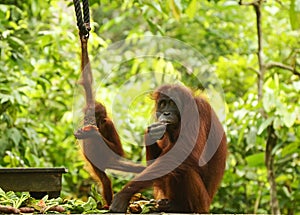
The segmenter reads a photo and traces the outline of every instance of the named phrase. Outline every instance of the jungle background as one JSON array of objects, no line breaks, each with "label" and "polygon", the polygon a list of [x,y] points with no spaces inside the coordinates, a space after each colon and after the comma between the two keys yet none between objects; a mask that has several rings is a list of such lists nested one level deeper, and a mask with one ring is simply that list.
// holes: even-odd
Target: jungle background
[{"label": "jungle background", "polygon": [[[149,35],[166,36],[182,41],[199,51],[207,60],[220,80],[224,91],[226,106],[226,118],[223,123],[226,130],[229,150],[226,171],[221,185],[211,207],[211,213],[267,213],[300,214],[300,107],[299,103],[300,83],[300,0],[252,0],[248,1],[226,0],[215,1],[179,0],[153,1],[141,0],[114,1],[102,0],[90,0],[92,27],[89,48],[93,67],[98,67],[93,62],[93,57],[113,43],[125,39]],[[69,173],[64,175],[62,195],[66,198],[86,198],[90,184],[94,183],[86,169],[85,164],[79,152],[79,146],[73,135],[74,131],[73,116],[74,86],[78,85],[80,74],[80,45],[72,1],[54,0],[0,0],[0,159],[0,167],[66,167]],[[137,119],[133,122],[127,120],[127,116],[122,114],[117,117],[124,122],[119,130],[128,158],[132,160],[143,160],[144,152],[135,142],[142,142],[141,134],[147,125],[143,120],[143,113],[151,113],[152,105],[146,105],[132,113]],[[113,77],[99,96],[109,106],[112,102],[108,94],[120,85],[118,70],[116,70]],[[115,192],[119,191],[124,184],[132,175],[117,175],[111,173]],[[147,70],[150,66],[142,62],[135,62],[126,66],[128,75],[137,71]],[[177,70],[163,60],[159,60],[154,64],[162,70]],[[115,105],[114,112],[122,111],[122,105]],[[126,92],[133,96],[136,90]],[[189,82],[188,86],[195,88],[194,84]],[[185,82],[184,75],[180,81]]]}]

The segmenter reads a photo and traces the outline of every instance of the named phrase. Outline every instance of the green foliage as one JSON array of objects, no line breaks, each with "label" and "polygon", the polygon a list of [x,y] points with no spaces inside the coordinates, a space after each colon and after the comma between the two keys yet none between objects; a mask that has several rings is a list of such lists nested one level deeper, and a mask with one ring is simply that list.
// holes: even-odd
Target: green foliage
[{"label": "green foliage", "polygon": [[79,214],[83,213],[90,214],[99,214],[107,212],[107,210],[98,210],[98,202],[97,198],[91,197],[90,196],[86,202],[79,200],[65,200],[61,198],[49,199],[47,195],[39,200],[32,198],[29,193],[25,192],[16,193],[11,191],[5,192],[0,188],[0,203],[2,208],[0,208],[0,212],[3,213],[2,209],[6,207],[12,211],[9,212],[19,213],[22,212],[22,208],[31,209],[29,213],[40,214],[54,214],[52,213]]},{"label": "green foliage", "polygon": [[[71,13],[68,19],[63,18],[63,11],[56,1],[51,2],[41,1],[28,1],[10,5],[0,4],[0,16],[5,18],[1,19],[0,30],[1,36],[0,49],[1,53],[0,70],[0,101],[1,105],[0,112],[0,137],[1,146],[0,154],[1,158],[0,165],[8,167],[31,166],[70,166],[71,172],[75,171],[77,176],[78,168],[83,168],[83,162],[78,159],[78,150],[72,136],[73,130],[71,118],[71,112],[73,88],[78,76],[75,71],[80,67],[71,61],[78,54],[73,51],[73,45],[76,40],[74,33],[69,31],[69,25],[74,21]],[[73,183],[67,183],[72,187],[78,183],[76,176],[71,179]],[[53,12],[58,15],[53,17]],[[37,5],[43,9],[39,9]]]},{"label": "green foliage", "polygon": [[290,11],[290,21],[293,29],[300,29],[299,18],[300,20],[300,2],[296,0],[291,0]]},{"label": "green foliage", "polygon": [[[299,101],[300,85],[299,76],[281,68],[274,68],[266,71],[263,87],[264,94],[260,102],[257,97],[257,43],[255,14],[252,8],[238,5],[238,1],[219,0],[213,1],[178,0],[158,1],[139,0],[119,1],[100,1],[91,0],[90,4],[92,11],[92,31],[89,44],[92,65],[101,80],[97,90],[97,97],[105,103],[120,132],[128,158],[137,161],[144,161],[144,151],[141,146],[143,131],[151,121],[152,100],[148,97],[135,97],[137,89],[142,91],[152,84],[150,80],[136,75],[151,71],[159,71],[163,74],[175,74],[179,80],[196,89],[202,87],[183,70],[182,66],[162,58],[145,60],[137,58],[133,60],[123,62],[113,69],[110,77],[103,78],[105,72],[101,66],[108,62],[102,62],[101,55],[109,45],[119,40],[152,35],[172,37],[191,45],[205,56],[222,82],[225,94],[227,113],[225,125],[227,133],[229,151],[226,172],[220,188],[213,202],[212,213],[270,213],[270,186],[267,179],[267,170],[265,166],[265,151],[268,134],[267,130],[270,125],[274,127],[278,140],[273,152],[277,191],[281,212],[284,214],[300,212],[299,176],[300,132],[300,112]],[[68,168],[70,174],[65,174],[63,180],[63,196],[81,197],[87,201],[69,200],[78,213],[86,212],[95,213],[95,206],[101,201],[95,190],[83,192],[83,188],[91,183],[89,175],[86,170],[73,134],[82,116],[72,115],[73,94],[82,94],[77,83],[80,72],[79,43],[72,4],[58,0],[39,0],[11,1],[0,2],[0,167],[34,166],[39,167],[63,166]],[[295,68],[299,73],[299,0],[289,1],[269,1],[263,4],[263,36],[265,59],[266,63],[276,61]],[[121,176],[111,172],[115,191],[119,191],[124,184],[132,175]],[[155,80],[161,80],[165,76],[156,76],[154,72]],[[128,105],[127,98],[136,98]],[[121,93],[117,100],[113,99],[117,93]],[[83,103],[80,103],[76,110],[81,110]],[[87,193],[92,194],[93,198],[86,198]],[[7,199],[15,202],[15,196]]]}]

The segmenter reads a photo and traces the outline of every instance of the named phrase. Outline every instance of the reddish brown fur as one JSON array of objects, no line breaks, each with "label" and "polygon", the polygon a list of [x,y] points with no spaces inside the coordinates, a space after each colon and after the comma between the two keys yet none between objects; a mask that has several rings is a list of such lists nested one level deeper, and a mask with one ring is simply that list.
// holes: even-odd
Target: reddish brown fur
[{"label": "reddish brown fur", "polygon": [[[98,130],[103,138],[108,147],[115,153],[121,156],[124,156],[124,152],[122,148],[121,142],[118,134],[113,123],[110,118],[108,118],[107,114],[106,109],[101,103],[97,102],[95,104],[95,117]],[[110,205],[112,201],[113,195],[112,187],[111,185],[111,181],[103,170],[99,168],[91,162],[89,161],[88,157],[90,156],[88,150],[84,151],[85,147],[83,147],[83,151],[85,156],[87,160],[91,165],[92,169],[92,175],[95,175],[97,179],[101,181],[102,187],[102,193],[103,197],[105,200],[107,205]],[[83,140],[83,146],[86,144],[90,144],[88,138],[87,140]],[[97,152],[100,156],[101,156],[101,152]]]},{"label": "reddish brown fur", "polygon": [[[107,205],[110,205],[113,197],[113,193],[110,180],[104,171],[106,168],[100,168],[92,162],[90,159],[92,156],[95,160],[95,149],[104,148],[101,144],[105,144],[102,142],[104,141],[110,149],[118,155],[123,156],[124,154],[119,137],[111,120],[107,116],[106,108],[100,103],[94,101],[94,94],[92,88],[93,78],[88,53],[88,37],[86,37],[80,33],[81,47],[81,62],[82,78],[81,83],[85,90],[86,107],[84,113],[85,111],[84,125],[85,127],[75,133],[75,136],[80,139],[84,139],[83,142],[83,152],[85,157],[87,161],[91,164],[94,175],[101,181],[102,185],[102,195],[105,200]],[[101,137],[99,138],[101,143],[95,146],[94,143],[95,138],[79,138],[83,133],[91,131],[96,131]],[[106,166],[105,162],[102,167]]]},{"label": "reddish brown fur", "polygon": [[121,156],[124,156],[124,151],[123,151],[121,143],[120,138],[112,121],[107,115],[106,109],[101,103],[97,102],[96,101],[95,108],[95,113],[96,123],[99,130],[99,131],[105,139],[109,142],[110,142],[108,145],[111,149],[113,151],[117,154]]},{"label": "reddish brown fur", "polygon": [[[81,83],[85,91],[86,108],[85,110],[84,127],[76,132],[75,135],[78,139],[83,139],[83,152],[86,159],[91,165],[93,171],[102,184],[103,190],[102,194],[107,204],[110,205],[112,200],[113,194],[110,180],[104,172],[107,166],[115,166],[119,167],[118,162],[117,162],[120,156],[124,156],[124,154],[118,133],[117,132],[112,121],[108,118],[106,108],[101,103],[95,102],[93,89],[92,88],[93,79],[91,67],[89,59],[87,43],[88,45],[88,37],[80,33],[81,49],[81,62],[82,78]],[[125,163],[121,166],[129,167],[135,170],[139,170],[136,166]]]},{"label": "reddish brown fur", "polygon": [[[160,97],[161,93],[168,95],[172,99],[174,98],[181,113],[181,124],[175,129],[167,129],[164,137],[155,144],[149,145],[146,142],[146,155],[150,165],[132,181],[127,184],[118,194],[116,194],[110,209],[114,212],[125,212],[129,201],[133,194],[153,185],[154,189],[154,195],[156,199],[167,199],[171,201],[167,212],[204,213],[209,212],[209,208],[224,173],[226,156],[226,137],[223,129],[216,115],[207,101],[200,97],[194,97],[189,89],[176,85],[164,85],[157,90],[153,96],[156,102]],[[161,176],[158,174],[171,165],[177,162],[177,156],[168,156],[168,152],[174,148],[176,155],[190,151],[185,160],[176,168],[170,172]],[[205,150],[205,145],[208,138],[210,146],[217,148],[211,159],[203,166],[199,166],[199,160],[203,160],[208,159],[211,147]],[[193,115],[189,114],[192,112],[192,104],[196,104],[196,109]],[[199,121],[195,122],[197,113],[199,117]],[[192,140],[196,140],[196,144],[194,145]],[[181,148],[172,147],[176,145]],[[212,135],[209,139],[209,133]],[[196,138],[194,138],[196,132]]]},{"label": "reddish brown fur", "polygon": [[[102,194],[107,204],[110,205],[112,200],[113,194],[110,180],[107,176],[104,171],[107,169],[113,169],[121,171],[139,173],[146,168],[142,165],[127,161],[123,159],[124,154],[118,133],[117,132],[112,121],[108,117],[106,113],[105,107],[100,103],[96,102],[94,112],[94,118],[96,118],[96,126],[91,125],[87,125],[77,131],[75,135],[78,139],[82,139],[83,141],[82,147],[85,158],[92,167],[92,175],[96,175],[96,179],[100,180],[102,184]],[[85,109],[85,111],[90,113],[93,111]]]}]

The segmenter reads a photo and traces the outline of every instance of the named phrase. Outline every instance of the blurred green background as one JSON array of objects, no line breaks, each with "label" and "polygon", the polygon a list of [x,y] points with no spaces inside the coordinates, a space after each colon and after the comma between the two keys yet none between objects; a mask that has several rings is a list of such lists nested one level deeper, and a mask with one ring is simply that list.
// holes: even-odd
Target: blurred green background
[{"label": "blurred green background", "polygon": [[[254,1],[258,5],[241,5],[237,0],[204,1],[188,0],[168,0],[164,1],[152,0],[102,1],[90,0],[92,27],[89,49],[92,65],[101,77],[101,58],[99,54],[112,44],[121,40],[152,35],[169,37],[182,41],[199,51],[209,63],[221,82],[224,92],[226,107],[226,118],[223,123],[227,133],[229,151],[225,176],[211,208],[211,213],[273,213],[278,205],[281,214],[300,214],[300,159],[300,99],[300,4],[298,0]],[[72,1],[54,0],[1,0],[0,8],[0,167],[67,167],[70,173],[64,175],[62,195],[67,198],[85,198],[93,181],[87,171],[79,149],[79,145],[72,134],[78,123],[73,121],[74,92],[80,88],[77,84],[80,77],[80,45]],[[144,151],[141,146],[142,140],[142,133],[151,120],[152,101],[146,98],[133,100],[125,109],[126,97],[121,96],[124,100],[113,100],[111,95],[124,86],[122,81],[130,79],[131,83],[125,94],[133,99],[137,94],[137,85],[143,90],[143,80],[129,78],[134,75],[149,70],[154,71],[158,69],[163,74],[180,74],[180,66],[161,58],[145,61],[137,59],[121,65],[113,70],[112,76],[103,82],[96,96],[108,106],[116,122],[128,158],[137,161],[144,160]],[[111,173],[115,191],[119,190],[132,175]],[[200,85],[187,75],[181,75],[178,79],[190,87],[198,89]],[[261,14],[261,34],[262,48],[259,53],[257,27],[257,14]],[[242,1],[243,4],[251,3],[253,1]]]}]

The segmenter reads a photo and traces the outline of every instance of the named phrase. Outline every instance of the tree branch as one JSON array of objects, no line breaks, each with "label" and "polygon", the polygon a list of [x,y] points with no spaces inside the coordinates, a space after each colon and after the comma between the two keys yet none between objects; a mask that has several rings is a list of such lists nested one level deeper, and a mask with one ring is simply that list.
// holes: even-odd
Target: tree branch
[{"label": "tree branch", "polygon": [[257,1],[253,6],[254,9],[256,14],[256,22],[257,32],[258,54],[257,52],[259,66],[259,70],[257,83],[258,87],[258,101],[261,101],[263,97],[263,87],[265,71],[263,56],[263,46],[262,33],[263,35],[262,28],[262,20],[261,5],[261,1]]},{"label": "tree branch", "polygon": [[245,68],[254,72],[254,73],[258,75],[259,73],[260,72],[255,69],[256,68],[250,67]]},{"label": "tree branch", "polygon": [[239,3],[239,5],[249,6],[253,6],[259,4],[260,0],[258,0],[251,2],[243,2],[243,0],[240,0]]},{"label": "tree branch", "polygon": [[271,62],[267,64],[266,65],[266,69],[271,69],[275,67],[290,71],[295,75],[300,77],[300,72],[294,67],[287,65],[277,62]]},{"label": "tree branch", "polygon": [[270,186],[271,206],[272,214],[276,214],[280,215],[279,202],[278,203],[277,193],[277,189],[275,172],[274,167],[274,156],[272,153],[277,143],[278,138],[276,134],[272,123],[267,129],[268,133],[267,143],[266,145],[265,164],[267,168],[267,175]]}]

